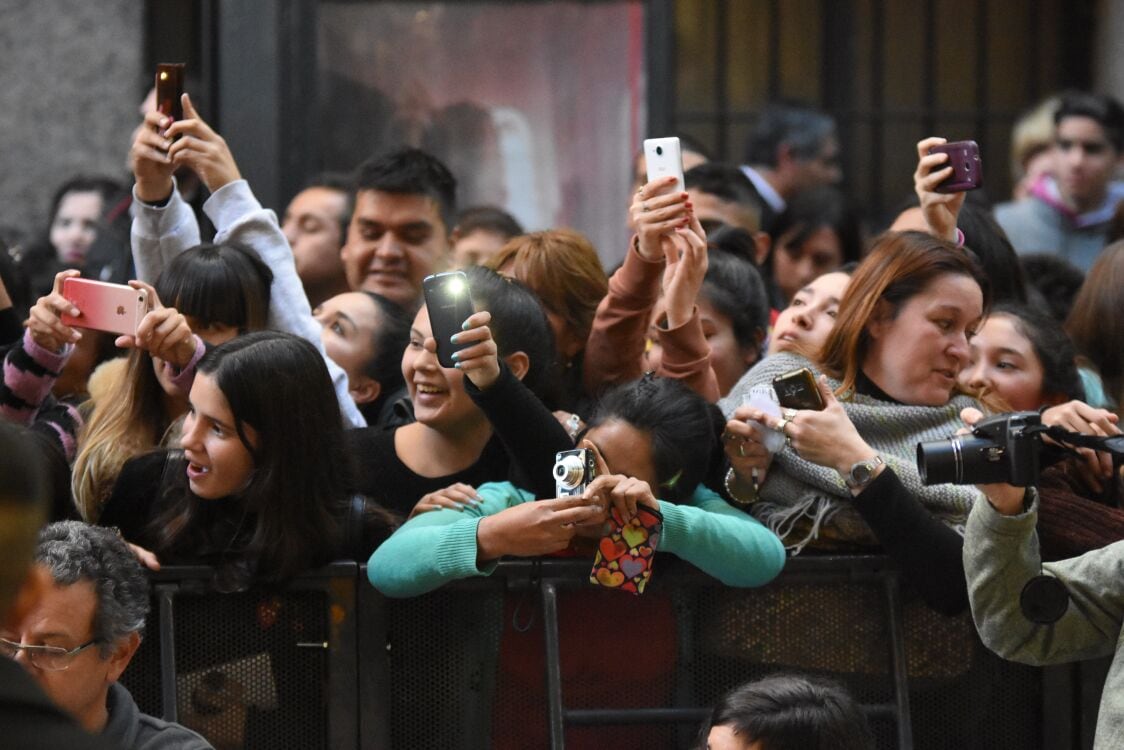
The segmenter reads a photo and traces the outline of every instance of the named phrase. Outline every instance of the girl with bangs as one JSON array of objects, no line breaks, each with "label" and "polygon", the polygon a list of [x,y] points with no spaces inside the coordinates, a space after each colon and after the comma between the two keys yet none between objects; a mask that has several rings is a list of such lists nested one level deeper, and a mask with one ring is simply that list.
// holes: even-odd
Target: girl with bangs
[{"label": "girl with bangs", "polygon": [[[234,245],[201,245],[175,257],[159,277],[150,292],[158,301],[169,300],[182,315],[192,335],[191,346],[182,347],[174,359],[149,354],[141,341],[109,376],[103,392],[94,402],[87,424],[80,434],[79,449],[73,472],[73,493],[80,512],[87,521],[95,523],[121,469],[128,459],[176,440],[180,420],[186,412],[194,368],[208,345],[215,346],[246,332],[265,328],[271,273],[252,253]],[[140,282],[130,282],[136,286],[147,286]]]}]

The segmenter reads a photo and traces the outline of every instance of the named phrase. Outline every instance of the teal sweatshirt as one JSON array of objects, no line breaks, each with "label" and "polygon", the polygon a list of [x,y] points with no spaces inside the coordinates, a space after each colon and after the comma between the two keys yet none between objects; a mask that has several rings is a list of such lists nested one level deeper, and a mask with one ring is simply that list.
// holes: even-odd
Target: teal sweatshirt
[{"label": "teal sweatshirt", "polygon": [[[409,520],[372,554],[368,567],[369,581],[383,594],[393,597],[409,597],[429,592],[451,581],[467,577],[491,575],[495,568],[495,561],[477,567],[476,529],[481,519],[518,504],[536,500],[532,495],[507,482],[483,484],[476,490],[481,502],[464,510],[440,509],[420,514]],[[785,551],[778,537],[753,518],[731,506],[714,492],[701,485],[684,505],[658,501],[664,521],[659,550],[673,553],[727,585],[743,587],[761,586],[776,577],[784,565]]]}]

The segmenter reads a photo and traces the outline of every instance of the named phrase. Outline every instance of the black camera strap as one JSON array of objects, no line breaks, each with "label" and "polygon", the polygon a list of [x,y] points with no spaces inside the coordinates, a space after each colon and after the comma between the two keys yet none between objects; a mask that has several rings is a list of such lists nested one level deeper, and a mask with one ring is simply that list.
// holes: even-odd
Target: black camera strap
[{"label": "black camera strap", "polygon": [[1106,436],[1098,436],[1072,432],[1056,426],[1051,427],[1042,426],[1027,429],[1028,432],[1037,432],[1045,434],[1057,442],[1068,446],[1086,448],[1109,453],[1115,457],[1124,458],[1124,435]]}]

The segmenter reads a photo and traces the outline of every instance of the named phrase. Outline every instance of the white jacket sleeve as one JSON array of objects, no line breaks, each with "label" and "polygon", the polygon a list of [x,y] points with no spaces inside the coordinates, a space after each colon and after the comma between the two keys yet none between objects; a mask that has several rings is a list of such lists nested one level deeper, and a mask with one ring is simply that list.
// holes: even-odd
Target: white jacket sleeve
[{"label": "white jacket sleeve", "polygon": [[273,273],[270,295],[269,325],[273,329],[290,333],[306,339],[316,347],[327,365],[346,426],[351,427],[366,427],[366,422],[349,394],[347,374],[325,353],[320,336],[322,327],[314,320],[306,294],[296,270],[291,248],[280,227],[274,212],[261,206],[245,180],[238,180],[221,187],[205,202],[203,209],[216,227],[215,243],[232,242],[254,251]]},{"label": "white jacket sleeve", "polygon": [[200,243],[200,231],[193,210],[181,197],[173,181],[173,190],[169,201],[163,206],[158,207],[147,204],[137,198],[135,185],[133,189],[133,204],[135,208],[131,228],[131,247],[138,279],[153,284],[166,264],[181,252]]}]

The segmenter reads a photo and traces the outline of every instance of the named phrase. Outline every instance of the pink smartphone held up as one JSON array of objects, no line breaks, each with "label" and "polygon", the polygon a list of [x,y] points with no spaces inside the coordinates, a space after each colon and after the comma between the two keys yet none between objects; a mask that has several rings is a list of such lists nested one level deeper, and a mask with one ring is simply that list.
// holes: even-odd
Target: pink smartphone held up
[{"label": "pink smartphone held up", "polygon": [[61,315],[61,322],[68,326],[101,331],[124,335],[134,335],[149,306],[147,291],[126,285],[114,284],[78,278],[65,278],[62,285],[62,295],[79,309],[80,316]]},{"label": "pink smartphone held up", "polygon": [[935,188],[935,192],[942,193],[954,193],[977,189],[981,187],[983,178],[981,161],[978,144],[973,140],[948,143],[932,147],[929,153],[947,153],[949,158],[944,167],[952,167],[952,174],[944,180]]}]

